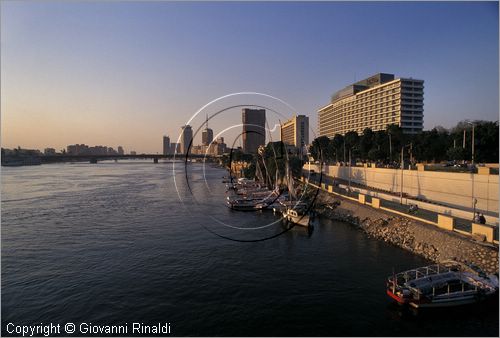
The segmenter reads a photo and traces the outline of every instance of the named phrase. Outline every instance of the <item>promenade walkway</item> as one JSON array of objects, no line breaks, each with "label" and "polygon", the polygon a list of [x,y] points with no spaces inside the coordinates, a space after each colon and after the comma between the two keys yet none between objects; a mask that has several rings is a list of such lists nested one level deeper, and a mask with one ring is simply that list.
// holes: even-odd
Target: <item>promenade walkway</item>
[{"label": "promenade walkway", "polygon": [[[360,194],[357,190],[359,189],[391,195],[395,197],[399,197],[399,194],[365,186],[343,179],[334,178],[324,175],[316,174],[308,177],[309,182],[326,190],[330,190],[342,196],[358,199]],[[438,217],[439,213],[434,211],[425,209],[420,207],[416,212],[409,213],[409,205],[385,199],[380,199],[380,206],[401,213],[435,223],[438,224]],[[462,232],[470,234],[472,233],[472,225],[473,221],[470,219],[460,218],[454,216],[454,227],[458,232]],[[494,234],[494,240],[499,241],[499,231],[498,227],[495,227]],[[369,204],[371,204],[371,196],[367,194],[365,196],[365,201]],[[405,197],[403,201],[407,200]],[[431,201],[425,201],[429,203]]]}]

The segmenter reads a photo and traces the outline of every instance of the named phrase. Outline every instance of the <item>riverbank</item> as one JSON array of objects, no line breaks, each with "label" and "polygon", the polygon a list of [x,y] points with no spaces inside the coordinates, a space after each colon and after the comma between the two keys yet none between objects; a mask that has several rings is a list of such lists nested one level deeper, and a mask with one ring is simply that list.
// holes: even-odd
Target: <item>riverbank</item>
[{"label": "riverbank", "polygon": [[[439,229],[431,225],[423,223],[407,218],[394,215],[381,210],[357,203],[341,197],[334,196],[324,191],[320,191],[316,201],[317,206],[316,210],[321,216],[353,224],[369,236],[390,243],[435,262],[451,259],[461,262],[467,262],[475,264],[488,273],[498,273],[498,247],[473,240],[460,234]],[[340,199],[341,205],[333,209],[328,207]]]}]

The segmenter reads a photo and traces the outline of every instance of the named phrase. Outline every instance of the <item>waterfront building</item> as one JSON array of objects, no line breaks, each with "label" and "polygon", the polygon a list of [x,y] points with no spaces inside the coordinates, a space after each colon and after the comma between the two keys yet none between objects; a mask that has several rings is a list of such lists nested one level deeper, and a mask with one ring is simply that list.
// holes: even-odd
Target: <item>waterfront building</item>
[{"label": "waterfront building", "polygon": [[223,154],[227,151],[227,146],[224,142],[224,138],[222,137],[220,137],[218,138],[210,144],[208,152],[211,155],[215,156],[219,156]]},{"label": "waterfront building", "polygon": [[295,115],[294,117],[284,123],[281,127],[281,140],[285,145],[289,146],[293,146],[299,148],[306,146],[309,142],[309,118],[304,115]]},{"label": "waterfront building", "polygon": [[190,153],[194,155],[202,155],[202,150],[203,152],[202,145],[193,145],[190,150]]},{"label": "waterfront building", "polygon": [[119,155],[124,155],[124,150],[122,146],[118,146],[117,150]]},{"label": "waterfront building", "polygon": [[97,146],[89,147],[86,153],[83,154],[87,155],[108,155],[111,151],[112,153],[113,149],[106,146],[102,146],[101,145]]},{"label": "waterfront building", "polygon": [[179,154],[180,152],[180,143],[170,143],[170,154]]},{"label": "waterfront building", "polygon": [[67,154],[70,155],[81,155],[87,153],[89,148],[88,145],[82,144],[76,144],[72,145],[68,145],[67,148]]},{"label": "waterfront building", "polygon": [[53,148],[45,148],[44,151],[44,155],[48,155],[49,156],[54,155],[56,154],[56,150]]},{"label": "waterfront building", "polygon": [[213,130],[209,128],[208,127],[208,117],[207,115],[206,125],[205,129],[202,132],[202,145],[207,146],[208,146],[212,143],[213,139]]},{"label": "waterfront building", "polygon": [[336,134],[343,135],[349,131],[355,131],[361,134],[365,128],[370,128],[374,131],[385,130],[388,125],[395,124],[399,125],[406,134],[415,134],[423,131],[423,85],[424,81],[410,78],[397,78],[392,74],[380,73],[350,85],[339,91],[334,93],[329,104],[319,109],[318,114],[319,136],[326,136],[332,138]]},{"label": "waterfront building", "polygon": [[208,146],[213,140],[213,130],[209,128],[205,128],[202,132],[202,144]]},{"label": "waterfront building", "polygon": [[181,127],[182,129],[181,138],[180,153],[183,154],[187,154],[189,151],[189,147],[192,146],[193,136],[193,134],[192,129],[190,125],[186,125]]},{"label": "waterfront building", "polygon": [[236,178],[244,177],[244,172],[251,164],[251,162],[239,161],[232,161],[230,165],[230,171],[232,175],[238,177]]},{"label": "waterfront building", "polygon": [[163,155],[167,155],[171,154],[171,150],[170,139],[168,136],[163,136]]},{"label": "waterfront building", "polygon": [[130,151],[130,155],[136,155],[136,151]]},{"label": "waterfront building", "polygon": [[242,111],[242,118],[243,130],[242,134],[243,146],[243,152],[248,153],[256,153],[260,145],[265,145],[266,133],[265,126],[266,118],[265,113],[265,109],[255,109],[244,108]]},{"label": "waterfront building", "polygon": [[224,142],[224,138],[221,137],[219,138],[208,145],[200,145],[192,146],[191,149],[191,154],[196,155],[219,156],[223,154],[227,151],[227,146]]},{"label": "waterfront building", "polygon": [[68,145],[67,148],[67,154],[70,155],[114,155],[119,154],[112,147],[102,146],[100,146],[102,145],[89,147],[88,145],[82,144],[77,144],[73,145]]}]

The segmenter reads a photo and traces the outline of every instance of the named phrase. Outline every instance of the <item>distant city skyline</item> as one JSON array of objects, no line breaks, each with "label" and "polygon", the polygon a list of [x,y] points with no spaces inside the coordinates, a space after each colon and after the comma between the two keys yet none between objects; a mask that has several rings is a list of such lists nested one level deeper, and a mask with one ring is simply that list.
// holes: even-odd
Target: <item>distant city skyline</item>
[{"label": "distant city skyline", "polygon": [[[170,2],[2,2],[1,6],[1,142],[3,148],[63,149],[72,144],[103,144],[143,153],[162,153],[162,136],[169,135],[172,143],[178,142],[182,125],[191,124],[195,135],[193,144],[201,144],[205,112],[189,123],[191,116],[207,103],[225,94],[248,91],[265,93],[286,101],[295,111],[286,111],[284,121],[295,114],[309,116],[310,142],[317,134],[317,110],[327,102],[335,91],[378,72],[394,73],[402,77],[425,79],[424,131],[439,125],[449,128],[464,119],[498,120],[498,2],[385,3],[329,2],[186,3]],[[242,128],[228,129],[230,125],[241,123],[241,106],[226,113],[225,117],[208,121],[214,138],[223,136],[230,148]],[[263,104],[255,101],[236,100],[235,104]],[[216,109],[205,113],[212,117]]]}]

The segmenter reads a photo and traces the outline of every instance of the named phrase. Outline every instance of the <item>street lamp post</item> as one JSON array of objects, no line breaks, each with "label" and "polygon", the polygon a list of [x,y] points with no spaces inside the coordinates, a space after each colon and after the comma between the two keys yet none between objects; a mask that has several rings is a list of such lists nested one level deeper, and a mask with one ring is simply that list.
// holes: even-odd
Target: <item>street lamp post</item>
[{"label": "street lamp post", "polygon": [[[472,136],[471,145],[472,161],[472,165],[474,168],[475,162],[475,157],[474,159],[475,151],[474,153],[475,143],[475,124],[467,121],[467,123],[471,125],[472,127]],[[464,149],[465,147],[465,136],[464,138]],[[465,129],[464,131],[464,136],[465,134]]]},{"label": "street lamp post", "polygon": [[400,203],[402,206],[403,202],[403,179],[404,165],[404,161],[403,154],[404,146],[402,146],[401,149],[401,181],[400,198]]},{"label": "street lamp post", "polygon": [[343,146],[343,158],[344,166],[346,161],[345,146],[345,141],[344,139]]},{"label": "street lamp post", "polygon": [[472,199],[473,217],[475,216],[475,215],[477,200],[474,196],[474,169],[475,163],[474,154],[474,150],[475,124],[467,121],[468,124],[472,125],[472,139],[471,143],[472,151],[472,166],[471,170],[472,182]]},{"label": "street lamp post", "polygon": [[349,173],[348,188],[349,194],[351,190],[351,148],[349,148]]},{"label": "street lamp post", "polygon": [[[401,179],[400,184],[401,182],[400,193],[400,203],[402,206],[403,202],[403,184],[404,164],[404,149],[405,147],[409,147],[410,149],[410,162],[411,162],[412,156],[411,152],[412,148],[412,143],[408,144],[401,147],[401,156],[400,161],[401,161],[400,165],[401,171]],[[411,163],[410,164],[411,167]]]},{"label": "street lamp post", "polygon": [[392,134],[388,133],[389,139],[389,147],[390,155],[389,160],[391,163],[392,159],[392,142],[391,135]]},{"label": "street lamp post", "polygon": [[474,144],[475,140],[474,137],[475,139],[475,134],[474,129],[475,131],[475,126],[476,125],[472,124],[472,146],[471,144],[472,150],[472,164],[473,168],[475,164],[474,151],[475,149]]}]

